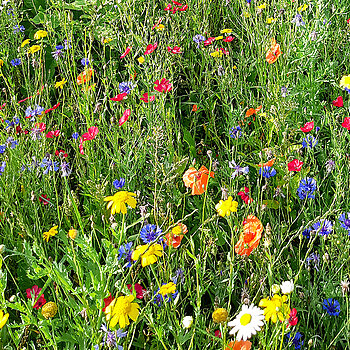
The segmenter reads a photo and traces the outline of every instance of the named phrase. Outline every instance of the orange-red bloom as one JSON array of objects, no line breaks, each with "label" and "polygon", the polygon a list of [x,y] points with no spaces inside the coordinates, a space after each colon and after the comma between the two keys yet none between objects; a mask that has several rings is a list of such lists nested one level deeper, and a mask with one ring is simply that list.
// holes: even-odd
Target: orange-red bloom
[{"label": "orange-red bloom", "polygon": [[262,109],[262,105],[261,105],[255,109],[253,108],[251,108],[246,111],[246,115],[245,118],[247,118],[252,115],[254,114],[258,114],[256,113],[258,112]]},{"label": "orange-red bloom", "polygon": [[87,82],[91,80],[92,74],[93,76],[94,70],[91,68],[87,68],[87,69],[80,73],[77,78],[77,84],[80,85]]},{"label": "orange-red bloom", "polygon": [[168,246],[172,245],[175,249],[176,248],[180,245],[182,240],[184,236],[188,231],[187,226],[181,223],[180,223],[172,229],[171,232],[170,232],[165,235],[166,241],[165,241]]},{"label": "orange-red bloom", "polygon": [[263,231],[263,226],[259,219],[253,215],[249,215],[243,223],[243,233],[241,233],[239,240],[235,246],[235,252],[240,255],[245,255],[249,256],[253,250],[257,247],[261,238],[261,235]]},{"label": "orange-red bloom", "polygon": [[271,167],[273,166],[276,159],[277,158],[274,158],[269,161],[265,163],[259,164],[257,165],[260,167],[268,167],[266,166]]},{"label": "orange-red bloom", "polygon": [[[209,171],[205,166],[201,166],[201,167],[198,171],[193,167],[191,167],[184,173],[183,178],[184,183],[186,187],[188,187],[192,189],[192,195],[198,195],[202,194],[206,191],[209,175]],[[214,172],[210,172],[210,177],[214,178]]]},{"label": "orange-red bloom", "polygon": [[226,348],[226,350],[250,350],[252,345],[253,344],[249,341],[244,341],[240,340],[242,341],[231,341]]},{"label": "orange-red bloom", "polygon": [[267,51],[266,55],[266,59],[269,64],[271,64],[275,62],[281,54],[282,53],[280,50],[280,45],[278,44],[277,43],[275,39],[273,37],[272,42],[270,49]]}]

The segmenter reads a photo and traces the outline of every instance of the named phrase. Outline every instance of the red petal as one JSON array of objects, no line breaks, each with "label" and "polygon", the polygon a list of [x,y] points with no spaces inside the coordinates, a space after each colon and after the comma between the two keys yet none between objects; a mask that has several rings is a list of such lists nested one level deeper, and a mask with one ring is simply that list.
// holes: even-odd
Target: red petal
[{"label": "red petal", "polygon": [[131,113],[131,110],[130,109],[126,109],[119,121],[119,126],[123,125],[128,119]]}]

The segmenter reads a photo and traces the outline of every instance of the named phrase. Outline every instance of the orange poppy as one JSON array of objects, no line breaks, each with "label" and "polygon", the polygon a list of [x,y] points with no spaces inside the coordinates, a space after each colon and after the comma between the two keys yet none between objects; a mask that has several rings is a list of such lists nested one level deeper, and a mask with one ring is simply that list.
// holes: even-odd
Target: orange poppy
[{"label": "orange poppy", "polygon": [[246,112],[246,117],[244,118],[247,118],[252,115],[254,114],[258,114],[256,113],[258,112],[262,109],[262,105],[261,105],[255,109],[253,108],[248,109]]},{"label": "orange poppy", "polygon": [[167,233],[165,236],[166,239],[165,242],[168,246],[172,245],[175,249],[176,248],[180,245],[182,240],[184,236],[188,231],[187,226],[181,223],[180,223],[172,229],[171,232]]},{"label": "orange poppy", "polygon": [[243,233],[241,233],[239,240],[235,246],[235,252],[241,256],[245,255],[249,256],[253,250],[257,247],[261,238],[261,235],[263,231],[263,226],[259,219],[253,215],[248,215],[248,216],[243,223]]},{"label": "orange poppy", "polygon": [[265,163],[259,164],[257,165],[260,167],[265,167],[269,166],[267,167],[272,167],[276,159],[277,158],[274,158],[269,161]]},{"label": "orange poppy", "polygon": [[[193,167],[191,167],[184,173],[183,178],[184,183],[186,187],[188,187],[192,189],[192,195],[198,195],[202,194],[206,191],[209,175],[209,171],[205,166],[201,166],[201,167],[198,171]],[[214,178],[214,172],[210,172],[210,177]]]},{"label": "orange poppy", "polygon": [[192,108],[192,112],[196,112],[198,109],[197,105],[195,103]]},{"label": "orange poppy", "polygon": [[91,68],[87,68],[87,69],[80,73],[77,78],[77,84],[80,85],[87,82],[91,80],[92,74],[93,76],[94,70]]},{"label": "orange poppy", "polygon": [[252,343],[249,341],[244,341],[240,340],[242,341],[231,341],[226,348],[226,350],[249,350],[251,349]]},{"label": "orange poppy", "polygon": [[280,50],[280,45],[278,44],[277,43],[275,39],[273,37],[272,42],[270,49],[267,51],[266,55],[266,59],[269,64],[271,64],[275,62],[281,54],[282,53]]}]

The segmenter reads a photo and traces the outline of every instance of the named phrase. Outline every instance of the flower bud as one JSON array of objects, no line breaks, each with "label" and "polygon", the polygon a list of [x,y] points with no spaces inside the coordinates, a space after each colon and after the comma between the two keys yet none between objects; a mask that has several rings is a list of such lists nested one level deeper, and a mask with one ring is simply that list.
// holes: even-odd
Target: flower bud
[{"label": "flower bud", "polygon": [[273,284],[271,288],[273,294],[278,294],[280,291],[281,290],[279,285],[277,284]]},{"label": "flower bud", "polygon": [[192,326],[193,322],[193,317],[191,316],[185,316],[182,321],[182,324],[184,328],[188,329]]}]

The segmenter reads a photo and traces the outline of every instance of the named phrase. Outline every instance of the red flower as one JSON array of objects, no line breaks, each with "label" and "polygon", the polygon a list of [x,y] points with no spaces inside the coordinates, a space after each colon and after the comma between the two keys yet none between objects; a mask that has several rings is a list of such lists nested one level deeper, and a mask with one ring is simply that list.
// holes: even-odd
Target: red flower
[{"label": "red flower", "polygon": [[175,46],[172,48],[168,46],[167,48],[168,52],[170,52],[174,54],[178,54],[182,53],[181,50],[181,48],[177,46]]},{"label": "red flower", "polygon": [[0,106],[0,110],[2,110],[6,105],[6,103],[4,103],[4,104]]},{"label": "red flower", "polygon": [[348,24],[350,24],[350,17],[347,21]]},{"label": "red flower", "polygon": [[37,127],[40,131],[41,132],[45,131],[46,127],[46,124],[44,123],[36,123],[35,126],[36,129]]},{"label": "red flower", "polygon": [[22,133],[27,134],[30,132],[27,130],[23,130],[21,127],[21,125],[17,125],[16,128],[16,134],[18,135]]},{"label": "red flower", "polygon": [[68,154],[63,150],[59,150],[61,151],[56,150],[55,153],[56,156],[63,158],[67,158],[68,156]]},{"label": "red flower", "polygon": [[126,109],[123,114],[124,115],[120,118],[119,122],[119,126],[123,125],[128,119],[131,113],[131,110],[130,109]]},{"label": "red flower", "polygon": [[172,4],[168,4],[166,7],[165,9],[164,7],[164,11],[168,11],[171,10],[172,6]]},{"label": "red flower", "polygon": [[46,114],[58,108],[60,104],[61,103],[57,103],[57,104],[50,108],[46,110],[45,111],[44,113]]},{"label": "red flower", "polygon": [[136,283],[134,286],[130,284],[127,284],[127,286],[131,293],[133,293],[133,289],[135,289],[136,293],[136,298],[141,299],[143,299],[145,290],[140,284]]},{"label": "red flower", "polygon": [[220,330],[216,330],[214,334],[215,336],[216,337],[221,338],[222,337],[221,332]]},{"label": "red flower", "polygon": [[305,123],[303,127],[300,127],[300,130],[305,133],[308,132],[310,132],[314,127],[314,122],[313,121]]},{"label": "red flower", "polygon": [[175,4],[173,5],[182,6],[182,3],[179,3],[179,2],[175,0],[170,0]]},{"label": "red flower", "polygon": [[299,159],[294,159],[294,160],[288,163],[288,170],[291,171],[301,171],[301,169],[303,164],[304,163],[298,160]]},{"label": "red flower", "polygon": [[46,303],[46,301],[43,294],[42,294],[38,300],[36,300],[41,291],[43,289],[41,288],[40,288],[36,285],[35,285],[30,289],[31,288],[26,289],[26,292],[28,299],[33,299],[37,301],[36,302],[33,307],[33,308],[38,309]]},{"label": "red flower", "polygon": [[132,48],[129,46],[128,46],[125,51],[120,57],[120,59],[124,58],[131,50]]},{"label": "red flower", "polygon": [[233,36],[229,36],[225,38],[222,40],[225,42],[230,42],[234,40],[234,37]]},{"label": "red flower", "polygon": [[350,130],[350,117],[345,117],[344,121],[341,125],[348,130]]},{"label": "red flower", "polygon": [[215,37],[212,37],[208,38],[208,39],[204,41],[204,46],[207,46],[211,44],[215,41]]},{"label": "red flower", "polygon": [[140,99],[141,100],[145,102],[146,103],[153,102],[155,99],[155,95],[149,96],[148,97],[148,93],[144,93]]},{"label": "red flower", "polygon": [[342,107],[344,106],[343,101],[343,100],[342,96],[338,96],[336,100],[332,101],[332,104],[337,107]]},{"label": "red flower", "polygon": [[89,140],[93,140],[95,138],[98,133],[99,132],[98,127],[94,126],[88,129],[88,132],[83,134],[82,136],[82,140],[83,142]]},{"label": "red flower", "polygon": [[149,44],[146,48],[146,50],[144,54],[145,55],[151,54],[157,47],[158,45],[157,41],[155,44]]},{"label": "red flower", "polygon": [[298,322],[297,311],[294,307],[290,312],[290,316],[288,320],[289,324],[288,326],[287,324],[287,328],[289,326],[293,326],[297,325]]},{"label": "red flower", "polygon": [[112,101],[122,101],[127,95],[127,93],[122,93],[120,94],[119,94],[115,97],[109,99]]},{"label": "red flower", "polygon": [[249,189],[250,188],[246,187],[244,188],[244,192],[242,191],[238,192],[238,194],[245,203],[248,204],[252,202],[253,200],[253,199],[249,197]]},{"label": "red flower", "polygon": [[109,297],[103,299],[105,305],[103,309],[102,310],[104,313],[108,305],[110,305],[110,304],[115,298],[110,295]]},{"label": "red flower", "polygon": [[194,104],[192,108],[192,112],[197,112],[198,108],[196,104]]},{"label": "red flower", "polygon": [[39,195],[39,200],[42,204],[43,202],[43,205],[47,205],[49,202],[50,198],[47,197],[47,195],[41,195],[40,197]]},{"label": "red flower", "polygon": [[156,84],[156,85],[154,89],[157,91],[166,93],[167,92],[172,90],[172,86],[169,82],[169,80],[166,80],[164,77],[160,82],[157,80],[153,83]]},{"label": "red flower", "polygon": [[46,134],[46,138],[51,138],[58,137],[60,133],[60,130],[54,130],[56,131],[51,131]]},{"label": "red flower", "polygon": [[178,11],[186,11],[188,9],[188,5],[184,5],[180,8],[178,8]]},{"label": "red flower", "polygon": [[223,54],[227,55],[230,53],[228,51],[223,48],[219,48],[218,50],[220,50],[224,53]]}]

